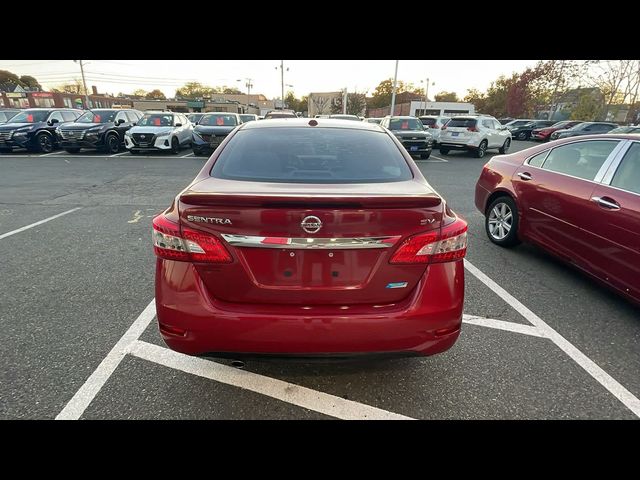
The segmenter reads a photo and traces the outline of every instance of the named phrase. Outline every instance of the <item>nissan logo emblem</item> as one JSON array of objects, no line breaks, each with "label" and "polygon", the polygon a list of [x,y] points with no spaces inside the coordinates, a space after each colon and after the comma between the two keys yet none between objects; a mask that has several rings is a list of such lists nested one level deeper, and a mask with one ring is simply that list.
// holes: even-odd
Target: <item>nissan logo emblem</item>
[{"label": "nissan logo emblem", "polygon": [[145,135],[141,135],[141,139],[145,139],[147,137]]},{"label": "nissan logo emblem", "polygon": [[322,221],[316,216],[306,216],[302,221],[300,225],[305,232],[310,233],[317,233],[321,229],[322,225]]}]

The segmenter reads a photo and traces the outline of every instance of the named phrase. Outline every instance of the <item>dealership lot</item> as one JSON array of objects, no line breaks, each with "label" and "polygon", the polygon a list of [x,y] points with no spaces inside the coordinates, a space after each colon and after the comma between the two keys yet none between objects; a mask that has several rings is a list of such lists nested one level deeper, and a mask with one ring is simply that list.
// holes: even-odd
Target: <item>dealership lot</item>
[{"label": "dealership lot", "polygon": [[[206,160],[185,150],[178,155],[132,156],[127,152],[108,156],[91,152],[74,156],[61,151],[45,155],[21,153],[0,156],[0,245],[4,253],[0,265],[0,323],[4,331],[0,372],[0,418],[248,418],[416,418],[420,419],[557,418],[631,419],[640,416],[640,316],[637,308],[532,246],[523,245],[508,251],[491,244],[484,233],[483,218],[472,203],[475,182],[485,161],[462,152],[441,156],[436,149],[428,161],[417,161],[428,180],[470,224],[464,326],[459,340],[449,352],[432,357],[374,361],[307,361],[247,360],[243,369],[234,368],[229,360],[187,357],[165,349],[152,314],[154,261],[150,240],[151,218],[168,206],[173,196],[192,179]],[[533,144],[514,141],[514,151]],[[49,219],[29,229],[19,229]]]}]

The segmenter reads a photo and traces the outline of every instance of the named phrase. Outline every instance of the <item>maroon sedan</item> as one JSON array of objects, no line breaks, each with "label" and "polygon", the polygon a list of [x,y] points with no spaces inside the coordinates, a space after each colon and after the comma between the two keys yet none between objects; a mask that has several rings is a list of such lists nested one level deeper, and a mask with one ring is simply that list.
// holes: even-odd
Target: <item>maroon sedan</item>
[{"label": "maroon sedan", "polygon": [[537,244],[635,301],[640,303],[640,140],[637,135],[596,135],[563,139],[508,155],[495,156],[486,164],[476,185],[475,198],[476,207],[485,215],[486,233],[492,242],[502,246],[512,246],[523,240]]},{"label": "maroon sedan", "polygon": [[156,257],[156,306],[160,332],[171,349],[190,354],[269,354],[304,356],[325,355],[338,356],[370,353],[431,355],[451,348],[459,335],[462,318],[467,225],[429,185],[400,141],[377,124],[329,119],[276,119],[242,124],[218,147],[193,182],[176,197],[171,207],[153,220],[153,241]]},{"label": "maroon sedan", "polygon": [[548,141],[550,138],[551,134],[558,130],[567,129],[584,122],[580,121],[560,121],[550,126],[532,130],[531,137],[533,140]]}]

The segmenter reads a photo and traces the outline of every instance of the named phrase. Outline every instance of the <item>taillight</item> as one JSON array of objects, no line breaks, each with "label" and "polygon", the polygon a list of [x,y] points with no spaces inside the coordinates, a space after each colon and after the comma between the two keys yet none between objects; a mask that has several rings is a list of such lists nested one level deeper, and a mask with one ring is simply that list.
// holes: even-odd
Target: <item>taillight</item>
[{"label": "taillight", "polygon": [[[436,129],[440,129],[440,127],[436,124],[433,125],[428,128]],[[444,129],[444,125],[442,128]]]},{"label": "taillight", "polygon": [[187,228],[183,229],[182,234],[177,224],[169,220],[162,214],[153,219],[153,228],[152,233],[155,256],[170,260],[215,263],[230,263],[232,258],[220,240],[212,235]]},{"label": "taillight", "polygon": [[479,132],[479,129],[477,127],[473,126],[474,127],[468,127],[467,130],[471,132]]},{"label": "taillight", "polygon": [[466,255],[467,239],[467,223],[459,217],[454,223],[442,228],[440,232],[434,231],[415,235],[404,241],[396,251],[390,261],[393,264],[421,264],[447,262],[462,259]]}]

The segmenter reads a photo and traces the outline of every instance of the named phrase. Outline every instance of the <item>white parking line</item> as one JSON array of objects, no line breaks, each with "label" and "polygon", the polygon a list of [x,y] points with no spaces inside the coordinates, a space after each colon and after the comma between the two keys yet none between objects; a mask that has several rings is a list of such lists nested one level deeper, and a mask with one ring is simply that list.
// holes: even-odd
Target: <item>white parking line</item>
[{"label": "white parking line", "polygon": [[61,151],[51,152],[46,154],[38,155],[38,157],[45,157],[50,156],[62,154],[67,152],[63,151],[62,149]]},{"label": "white parking line", "polygon": [[55,420],[72,420],[79,419],[86,409],[115,370],[129,350],[131,346],[139,337],[144,331],[155,316],[155,298],[147,306],[98,366],[63,409],[57,416]]},{"label": "white parking line", "polygon": [[83,207],[77,207],[72,209],[58,214],[39,221],[20,228],[0,235],[0,240],[16,234],[34,227],[45,223],[60,217],[76,211]]},{"label": "white parking line", "polygon": [[431,154],[430,157],[432,157],[442,162],[448,163],[449,161],[449,160],[439,157],[435,155]]},{"label": "white parking line", "polygon": [[182,156],[179,158],[184,158],[192,156],[194,156],[194,153],[192,152],[190,153]]},{"label": "white parking line", "polygon": [[127,152],[123,152],[114,154],[113,155],[109,155],[109,158],[121,156],[129,154],[128,150]]},{"label": "white parking line", "polygon": [[506,321],[476,316],[468,315],[464,314],[463,317],[463,322],[470,324],[491,328],[533,336],[546,338],[544,334],[534,326],[520,324],[513,322]]},{"label": "white parking line", "polygon": [[317,412],[341,419],[352,420],[408,420],[412,418],[322,392],[244,370],[239,369],[204,359],[186,355],[152,344],[138,340],[132,345],[131,354],[137,357],[187,373],[251,391]]},{"label": "white parking line", "polygon": [[534,313],[471,263],[465,259],[465,268],[519,313],[562,350],[597,381],[637,416],[640,417],[640,400],[566,339]]}]

